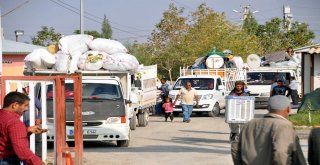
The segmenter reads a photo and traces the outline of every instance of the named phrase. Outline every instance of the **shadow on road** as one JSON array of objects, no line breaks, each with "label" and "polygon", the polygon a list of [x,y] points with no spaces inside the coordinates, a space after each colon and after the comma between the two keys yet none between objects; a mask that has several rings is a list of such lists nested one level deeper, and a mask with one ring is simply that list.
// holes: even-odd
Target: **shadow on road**
[{"label": "shadow on road", "polygon": [[221,132],[207,131],[203,131],[189,130],[179,130],[182,132],[186,132],[197,133],[201,133],[216,134],[229,134],[229,132]]},{"label": "shadow on road", "polygon": [[92,146],[89,148],[84,148],[85,152],[135,152],[160,153],[160,152],[167,153],[177,153],[175,152],[184,153],[190,152],[207,153],[227,154],[230,154],[229,148],[223,148],[225,147],[220,148],[216,148],[200,147],[199,146],[195,147],[186,146],[172,145],[146,145],[148,146],[141,147],[137,147],[119,148],[107,146],[107,147],[98,146],[94,147]]}]

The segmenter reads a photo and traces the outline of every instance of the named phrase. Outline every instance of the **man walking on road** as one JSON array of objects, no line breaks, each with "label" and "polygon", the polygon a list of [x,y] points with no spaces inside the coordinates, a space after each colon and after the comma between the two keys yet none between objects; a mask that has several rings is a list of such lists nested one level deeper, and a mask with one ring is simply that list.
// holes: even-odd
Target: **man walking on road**
[{"label": "man walking on road", "polygon": [[198,100],[197,91],[193,88],[192,87],[191,82],[187,82],[185,85],[185,87],[180,89],[178,94],[176,97],[175,102],[174,100],[174,105],[175,105],[177,101],[181,96],[181,104],[183,115],[183,122],[185,122],[189,123],[191,120],[190,121],[190,116],[192,113],[194,102],[194,98],[196,101],[196,106],[198,106]]},{"label": "man walking on road", "polygon": [[289,165],[294,164],[305,165],[306,161],[303,155],[299,141],[298,137],[295,132],[292,123],[287,120],[290,112],[290,101],[287,97],[280,95],[274,96],[269,99],[269,114],[265,115],[263,119],[254,119],[244,126],[241,132],[237,150],[236,159],[233,160],[236,165],[240,164],[249,165],[262,165],[260,164],[269,165]]},{"label": "man walking on road", "polygon": [[39,157],[32,153],[33,152],[29,149],[28,142],[28,136],[32,133],[42,133],[46,131],[42,129],[38,126],[26,127],[20,118],[24,112],[28,110],[29,102],[29,97],[24,94],[17,92],[11,92],[5,96],[4,101],[3,109],[0,110],[0,165],[20,165],[20,160],[29,165],[37,165],[44,164]]}]

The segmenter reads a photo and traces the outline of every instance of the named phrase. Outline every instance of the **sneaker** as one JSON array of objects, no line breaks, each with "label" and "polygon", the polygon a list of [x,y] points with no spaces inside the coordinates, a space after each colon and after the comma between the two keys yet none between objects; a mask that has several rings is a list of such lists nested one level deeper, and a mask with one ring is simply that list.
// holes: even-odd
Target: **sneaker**
[{"label": "sneaker", "polygon": [[191,121],[190,119],[185,122],[189,123],[191,122]]}]

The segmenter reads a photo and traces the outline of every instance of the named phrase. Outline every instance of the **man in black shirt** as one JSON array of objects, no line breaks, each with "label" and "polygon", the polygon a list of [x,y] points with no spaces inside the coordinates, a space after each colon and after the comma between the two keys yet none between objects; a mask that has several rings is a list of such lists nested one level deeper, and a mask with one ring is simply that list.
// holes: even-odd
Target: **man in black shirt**
[{"label": "man in black shirt", "polygon": [[289,89],[286,85],[285,87],[282,80],[278,80],[277,82],[277,86],[274,87],[272,91],[272,96],[279,95],[283,95],[287,97],[289,96],[291,92],[290,87]]}]

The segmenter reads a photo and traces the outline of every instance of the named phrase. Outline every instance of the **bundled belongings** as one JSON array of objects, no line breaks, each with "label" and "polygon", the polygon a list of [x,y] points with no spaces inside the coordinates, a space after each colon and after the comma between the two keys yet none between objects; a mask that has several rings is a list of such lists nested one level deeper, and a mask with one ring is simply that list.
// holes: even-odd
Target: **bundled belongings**
[{"label": "bundled belongings", "polygon": [[87,51],[88,51],[88,46],[93,40],[93,36],[89,35],[77,34],[79,35],[73,35],[62,37],[59,41],[59,46],[60,50],[64,52],[65,53],[70,54],[74,52],[78,52],[83,53]]},{"label": "bundled belongings", "polygon": [[123,53],[116,53],[118,54],[108,55],[107,54],[105,61],[104,59],[103,68],[107,70],[120,71],[129,71],[131,74],[136,73],[139,67],[139,63],[135,56],[129,54]]},{"label": "bundled belongings", "polygon": [[108,54],[125,53],[129,52],[128,51],[120,42],[114,40],[99,38],[95,39],[89,44],[90,49],[97,51],[104,52],[106,52]]},{"label": "bundled belongings", "polygon": [[78,67],[83,70],[86,70],[93,71],[101,69],[103,64],[103,59],[104,61],[107,55],[107,54],[103,52],[93,51],[89,51],[85,53],[80,57],[78,64]]},{"label": "bundled belongings", "polygon": [[67,54],[62,51],[58,51],[56,54],[56,59],[55,69],[60,72],[70,73],[74,73],[78,69],[77,65],[81,54],[80,52],[75,52],[71,54]]},{"label": "bundled belongings", "polygon": [[319,103],[320,97],[320,88],[318,88],[312,92],[305,95],[304,96],[302,99],[300,107],[298,108],[298,112],[302,112],[315,111],[319,111],[320,109],[320,101]]},{"label": "bundled belongings", "polygon": [[26,56],[24,60],[27,67],[28,71],[30,71],[33,69],[43,69],[52,68],[53,66],[56,62],[55,56],[54,55],[50,53],[45,49],[39,48],[41,49],[36,49],[31,52],[31,53]]},{"label": "bundled belongings", "polygon": [[96,71],[100,69],[104,69],[112,71],[128,71],[133,75],[139,68],[139,63],[135,56],[126,53],[128,50],[119,42],[114,40],[99,38],[93,40],[93,37],[89,35],[72,35],[63,37],[59,41],[59,51],[51,50],[51,52],[57,52],[54,55],[50,53],[45,49],[36,49],[25,58],[25,63],[30,73],[34,69],[55,69],[56,71],[68,73],[73,73],[78,70]]}]

